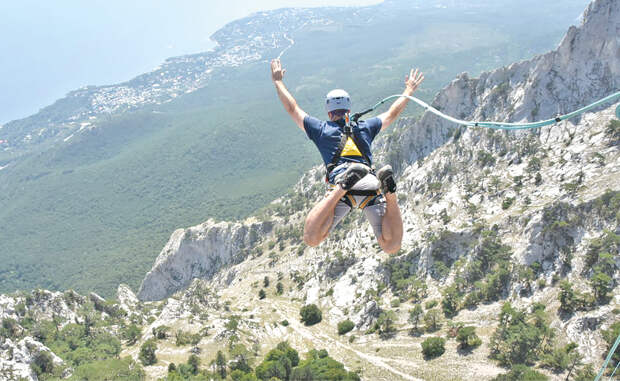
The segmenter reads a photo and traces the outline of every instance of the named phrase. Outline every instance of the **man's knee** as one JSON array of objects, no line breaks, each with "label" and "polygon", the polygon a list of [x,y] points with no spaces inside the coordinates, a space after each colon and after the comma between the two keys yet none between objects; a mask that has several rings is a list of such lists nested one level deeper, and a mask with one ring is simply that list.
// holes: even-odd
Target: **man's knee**
[{"label": "man's knee", "polygon": [[303,239],[305,244],[311,247],[315,247],[319,245],[327,236],[322,235],[318,229],[310,227],[306,224],[304,228]]},{"label": "man's knee", "polygon": [[380,242],[381,249],[388,254],[392,255],[398,253],[401,247],[401,240],[394,240],[386,241],[384,240]]},{"label": "man's knee", "polygon": [[322,239],[315,234],[312,234],[304,233],[303,240],[305,244],[311,247],[315,247],[319,245],[322,241]]}]

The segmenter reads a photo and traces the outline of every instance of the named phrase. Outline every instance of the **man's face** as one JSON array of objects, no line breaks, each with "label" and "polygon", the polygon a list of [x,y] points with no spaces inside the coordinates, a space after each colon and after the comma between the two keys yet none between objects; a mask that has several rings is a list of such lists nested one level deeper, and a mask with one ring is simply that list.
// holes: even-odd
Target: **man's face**
[{"label": "man's face", "polygon": [[350,110],[335,110],[331,112],[328,112],[328,114],[330,121],[336,121],[344,118],[346,114],[350,112]]}]

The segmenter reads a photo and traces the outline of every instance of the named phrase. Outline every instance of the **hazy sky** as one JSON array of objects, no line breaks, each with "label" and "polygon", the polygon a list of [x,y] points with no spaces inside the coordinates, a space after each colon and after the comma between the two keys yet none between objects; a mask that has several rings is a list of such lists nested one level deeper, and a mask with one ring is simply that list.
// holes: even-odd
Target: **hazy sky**
[{"label": "hazy sky", "polygon": [[239,0],[75,0],[21,0],[17,1],[0,1],[0,124],[30,115],[74,89],[86,85],[101,85],[121,82],[152,69],[168,57],[204,51],[212,47],[209,36],[228,22],[260,10],[290,7],[369,5],[381,2],[377,0],[263,0],[259,1]]}]

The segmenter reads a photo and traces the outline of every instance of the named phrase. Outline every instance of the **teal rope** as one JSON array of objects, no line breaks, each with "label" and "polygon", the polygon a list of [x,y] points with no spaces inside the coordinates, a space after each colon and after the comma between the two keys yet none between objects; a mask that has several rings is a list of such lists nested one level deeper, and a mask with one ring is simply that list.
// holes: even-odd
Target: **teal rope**
[{"label": "teal rope", "polygon": [[[537,122],[523,123],[514,123],[483,121],[479,122],[471,121],[466,121],[454,118],[442,113],[425,102],[412,96],[402,95],[393,95],[386,98],[374,105],[368,112],[372,111],[384,103],[391,99],[404,97],[413,101],[428,111],[442,118],[460,125],[471,127],[482,127],[494,129],[509,130],[517,130],[538,128],[572,118],[596,107],[600,105],[611,101],[620,98],[620,90],[587,106],[581,108],[570,113],[553,118]],[[620,105],[616,111],[616,115],[620,113]]]},{"label": "teal rope", "polygon": [[613,377],[615,374],[615,373],[620,365],[620,361],[619,361],[616,366],[609,379],[609,381],[612,381]]},{"label": "teal rope", "polygon": [[619,335],[616,340],[614,344],[610,350],[602,367],[600,371],[594,381],[599,381],[599,380],[603,374],[611,358],[620,344],[620,335]]}]

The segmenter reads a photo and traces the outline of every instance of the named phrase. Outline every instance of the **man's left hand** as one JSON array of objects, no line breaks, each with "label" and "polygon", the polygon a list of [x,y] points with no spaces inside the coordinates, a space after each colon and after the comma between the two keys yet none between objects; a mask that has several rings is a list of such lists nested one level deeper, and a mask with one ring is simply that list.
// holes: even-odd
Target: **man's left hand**
[{"label": "man's left hand", "polygon": [[411,94],[416,90],[423,81],[424,79],[424,75],[417,69],[411,69],[410,75],[406,77],[405,82],[406,90]]}]

